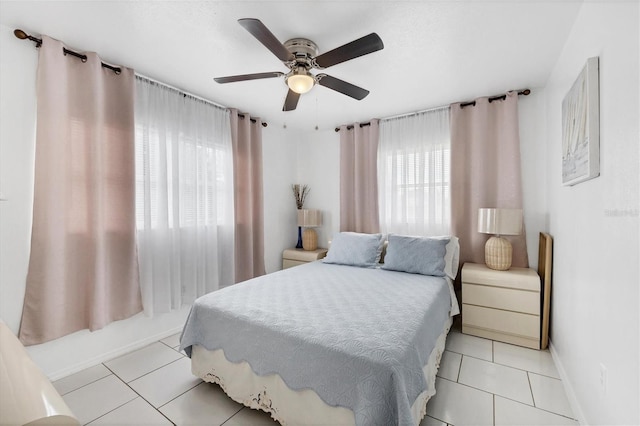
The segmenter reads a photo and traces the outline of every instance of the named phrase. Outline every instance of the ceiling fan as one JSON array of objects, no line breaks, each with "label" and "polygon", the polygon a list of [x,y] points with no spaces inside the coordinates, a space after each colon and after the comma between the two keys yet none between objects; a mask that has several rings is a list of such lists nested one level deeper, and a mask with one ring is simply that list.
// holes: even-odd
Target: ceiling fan
[{"label": "ceiling fan", "polygon": [[368,95],[369,91],[342,80],[323,73],[313,75],[309,69],[323,69],[380,50],[384,48],[383,42],[376,33],[372,33],[356,40],[319,55],[317,46],[313,41],[303,38],[293,38],[282,44],[259,19],[246,18],[237,20],[241,25],[268,49],[290,69],[289,73],[277,72],[269,72],[230,76],[213,78],[218,83],[227,83],[250,80],[280,77],[284,76],[289,89],[283,107],[283,111],[291,111],[296,109],[300,95],[306,93],[316,84],[329,88],[358,100],[362,99]]}]

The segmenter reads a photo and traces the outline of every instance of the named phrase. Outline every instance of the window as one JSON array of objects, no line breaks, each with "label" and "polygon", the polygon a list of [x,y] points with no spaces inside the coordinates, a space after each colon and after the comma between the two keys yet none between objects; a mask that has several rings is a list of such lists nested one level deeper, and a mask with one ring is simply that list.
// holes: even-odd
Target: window
[{"label": "window", "polygon": [[421,113],[416,115],[381,121],[378,160],[380,224],[383,232],[413,235],[442,235],[450,233],[450,145],[448,108]]}]

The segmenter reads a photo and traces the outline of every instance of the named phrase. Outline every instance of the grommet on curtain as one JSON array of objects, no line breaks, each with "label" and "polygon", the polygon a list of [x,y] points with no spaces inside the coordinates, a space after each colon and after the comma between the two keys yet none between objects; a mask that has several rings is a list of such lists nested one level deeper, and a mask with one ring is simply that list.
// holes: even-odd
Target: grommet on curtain
[{"label": "grommet on curtain", "polygon": [[506,99],[506,95],[500,95],[502,96],[491,97],[488,99],[489,103],[492,103],[493,101],[500,100],[504,101]]},{"label": "grommet on curtain", "polygon": [[71,50],[67,49],[63,47],[63,54],[66,56],[68,54],[78,58],[84,63],[87,61],[87,56],[82,54],[80,54]]}]

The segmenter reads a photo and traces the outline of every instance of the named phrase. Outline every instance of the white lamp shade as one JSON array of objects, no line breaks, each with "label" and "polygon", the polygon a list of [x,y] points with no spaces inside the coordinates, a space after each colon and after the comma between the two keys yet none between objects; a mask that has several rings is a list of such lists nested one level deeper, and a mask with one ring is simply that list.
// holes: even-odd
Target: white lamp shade
[{"label": "white lamp shade", "polygon": [[482,233],[498,235],[519,235],[522,231],[522,209],[517,209],[480,208],[478,212],[478,232]]},{"label": "white lamp shade", "polygon": [[322,225],[322,214],[320,210],[310,209],[298,209],[298,226],[303,227],[316,227]]}]

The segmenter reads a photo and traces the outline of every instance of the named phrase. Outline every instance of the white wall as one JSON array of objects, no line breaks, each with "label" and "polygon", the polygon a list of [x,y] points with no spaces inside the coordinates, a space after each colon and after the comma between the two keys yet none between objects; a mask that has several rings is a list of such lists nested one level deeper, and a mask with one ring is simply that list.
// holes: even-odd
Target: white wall
[{"label": "white wall", "polygon": [[311,190],[304,207],[322,210],[323,216],[323,227],[316,228],[319,246],[326,247],[333,234],[339,231],[340,219],[339,164],[339,134],[332,129],[312,131],[297,134],[297,179],[298,183],[307,184]]},{"label": "white wall", "polygon": [[274,123],[269,123],[268,127],[263,130],[263,174],[265,241],[265,262],[266,272],[270,273],[282,269],[282,253],[284,249],[294,247],[297,242],[297,220],[295,200],[290,186],[296,182],[296,157],[297,149],[295,133],[279,127]]},{"label": "white wall", "polygon": [[523,192],[523,208],[529,264],[531,268],[537,269],[539,233],[548,231],[548,221],[545,185],[546,175],[545,171],[546,151],[544,141],[545,117],[544,108],[545,100],[544,89],[532,87],[530,96],[520,96],[518,104],[519,118],[522,180]]},{"label": "white wall", "polygon": [[[561,367],[576,413],[583,424],[640,424],[638,383],[640,358],[639,345],[639,180],[639,70],[639,2],[584,2],[546,87],[546,136],[540,142],[546,141],[548,207],[550,232],[554,238],[554,258],[551,336],[555,356]],[[600,148],[601,176],[569,188],[561,185],[561,102],[588,58],[594,56],[600,57]],[[600,383],[600,364],[607,369],[606,390]]]},{"label": "white wall", "polygon": [[0,317],[15,334],[18,330],[22,309],[30,247],[35,151],[35,112],[36,108],[35,83],[37,60],[37,50],[14,37],[10,28],[0,25],[0,186],[0,193],[9,201],[0,201]]}]

